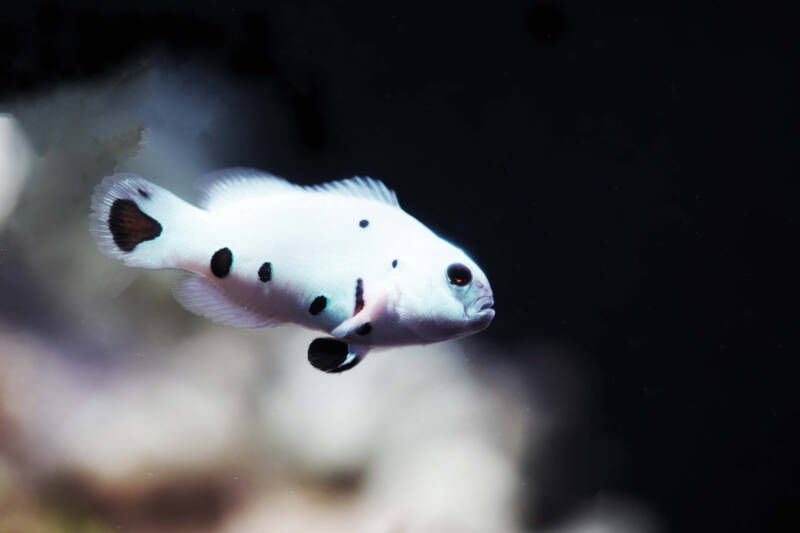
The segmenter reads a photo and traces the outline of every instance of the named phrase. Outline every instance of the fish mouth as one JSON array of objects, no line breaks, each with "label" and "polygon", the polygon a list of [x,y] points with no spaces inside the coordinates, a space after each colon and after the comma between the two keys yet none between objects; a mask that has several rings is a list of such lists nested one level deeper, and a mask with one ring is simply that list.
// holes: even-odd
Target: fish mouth
[{"label": "fish mouth", "polygon": [[493,297],[487,295],[476,299],[470,304],[466,310],[467,317],[476,318],[489,314],[494,315],[494,311],[492,308],[494,304]]}]

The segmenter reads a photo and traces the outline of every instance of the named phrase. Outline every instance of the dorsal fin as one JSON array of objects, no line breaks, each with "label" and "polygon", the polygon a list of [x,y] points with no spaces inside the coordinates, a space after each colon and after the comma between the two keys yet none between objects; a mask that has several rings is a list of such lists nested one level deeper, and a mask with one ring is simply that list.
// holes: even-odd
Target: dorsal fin
[{"label": "dorsal fin", "polygon": [[293,190],[300,188],[286,180],[256,169],[237,167],[212,172],[198,179],[196,186],[198,198],[198,206],[210,210],[222,205],[226,205],[235,201],[256,196],[266,196],[277,192]]},{"label": "dorsal fin", "polygon": [[231,168],[214,172],[199,179],[197,185],[199,206],[209,210],[238,200],[270,195],[275,193],[296,190],[362,198],[373,200],[400,208],[396,194],[380,181],[367,177],[357,177],[310,186],[299,186],[265,172],[247,168]]},{"label": "dorsal fin", "polygon": [[371,199],[377,201],[396,207],[400,207],[397,197],[395,192],[378,180],[367,177],[354,177],[352,178],[329,182],[314,186],[304,187],[304,189],[327,193]]}]

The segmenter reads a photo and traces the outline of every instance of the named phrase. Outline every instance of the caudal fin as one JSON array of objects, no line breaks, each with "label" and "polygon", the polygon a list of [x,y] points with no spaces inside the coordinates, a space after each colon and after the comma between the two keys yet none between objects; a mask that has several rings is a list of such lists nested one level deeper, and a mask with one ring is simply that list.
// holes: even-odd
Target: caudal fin
[{"label": "caudal fin", "polygon": [[176,243],[176,235],[179,230],[179,220],[186,217],[187,211],[194,208],[168,191],[138,176],[131,174],[115,174],[104,179],[96,188],[92,198],[89,230],[100,252],[105,256],[121,260],[129,266],[155,269],[175,266],[167,262],[175,257],[171,252]]}]

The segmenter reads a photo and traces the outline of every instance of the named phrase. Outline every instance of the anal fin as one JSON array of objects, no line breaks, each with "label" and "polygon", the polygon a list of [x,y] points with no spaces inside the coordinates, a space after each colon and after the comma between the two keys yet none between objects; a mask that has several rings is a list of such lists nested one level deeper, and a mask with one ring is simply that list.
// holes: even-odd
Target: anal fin
[{"label": "anal fin", "polygon": [[173,295],[182,306],[194,313],[224,325],[241,328],[256,328],[269,326],[275,323],[269,318],[248,309],[232,300],[202,276],[194,275],[189,275],[178,282],[173,288]]},{"label": "anal fin", "polygon": [[329,373],[339,373],[351,369],[363,360],[369,349],[367,346],[350,344],[340,340],[332,338],[317,338],[309,344],[308,353],[308,359],[311,365],[320,370]]}]

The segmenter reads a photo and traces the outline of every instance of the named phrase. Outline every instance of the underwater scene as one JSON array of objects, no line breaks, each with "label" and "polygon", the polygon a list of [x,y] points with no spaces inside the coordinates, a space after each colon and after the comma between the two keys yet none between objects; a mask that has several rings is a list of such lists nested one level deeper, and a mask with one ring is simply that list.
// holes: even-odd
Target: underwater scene
[{"label": "underwater scene", "polygon": [[779,103],[797,93],[779,23],[763,46],[746,47],[731,28],[747,27],[749,10],[701,3],[688,12],[671,6],[534,0],[470,7],[308,2],[158,2],[99,7],[89,2],[17,5],[0,18],[0,426],[0,532],[651,533],[674,531],[788,531],[797,525],[794,370],[798,370],[786,280],[796,274],[796,181],[783,180],[798,163],[786,132],[798,113]]}]

